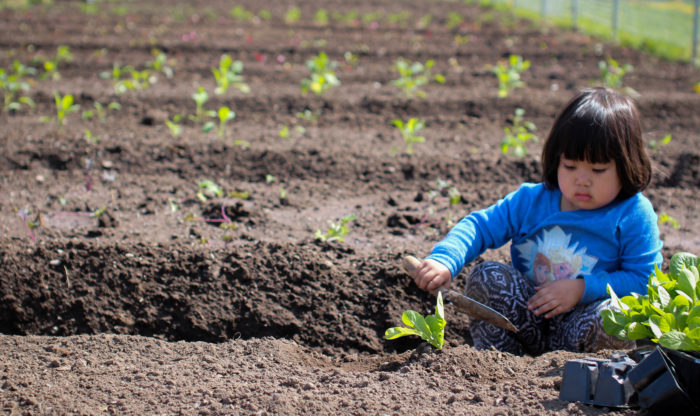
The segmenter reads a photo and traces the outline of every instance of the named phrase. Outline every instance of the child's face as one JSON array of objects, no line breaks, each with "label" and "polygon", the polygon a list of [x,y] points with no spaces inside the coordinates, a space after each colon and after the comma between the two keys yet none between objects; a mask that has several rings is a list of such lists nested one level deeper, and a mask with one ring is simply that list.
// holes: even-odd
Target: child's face
[{"label": "child's face", "polygon": [[561,155],[557,173],[559,187],[562,193],[561,210],[566,211],[581,209],[588,210],[600,208],[612,202],[617,196],[622,188],[614,161],[603,163],[591,163],[586,161],[570,160]]}]

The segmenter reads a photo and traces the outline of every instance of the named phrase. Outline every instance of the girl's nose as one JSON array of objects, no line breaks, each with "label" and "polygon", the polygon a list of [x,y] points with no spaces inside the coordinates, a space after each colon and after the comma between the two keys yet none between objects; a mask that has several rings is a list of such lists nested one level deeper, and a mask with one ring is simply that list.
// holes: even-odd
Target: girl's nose
[{"label": "girl's nose", "polygon": [[579,171],[576,176],[576,183],[577,185],[588,186],[590,185],[590,175],[583,171]]}]

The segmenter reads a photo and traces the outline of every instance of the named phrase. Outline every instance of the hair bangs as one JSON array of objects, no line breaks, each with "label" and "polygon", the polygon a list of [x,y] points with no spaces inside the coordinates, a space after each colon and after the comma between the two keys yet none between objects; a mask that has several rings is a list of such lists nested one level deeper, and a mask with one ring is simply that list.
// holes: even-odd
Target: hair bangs
[{"label": "hair bangs", "polygon": [[593,163],[606,163],[616,158],[620,151],[617,133],[611,130],[608,123],[604,119],[606,115],[604,109],[590,101],[576,110],[566,124],[562,136],[568,139],[561,142],[561,154],[566,158],[572,160],[583,160]]}]

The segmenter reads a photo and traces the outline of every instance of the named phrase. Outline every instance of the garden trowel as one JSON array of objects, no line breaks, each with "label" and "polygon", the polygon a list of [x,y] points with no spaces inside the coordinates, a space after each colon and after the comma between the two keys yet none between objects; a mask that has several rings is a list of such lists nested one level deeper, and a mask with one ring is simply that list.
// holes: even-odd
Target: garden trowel
[{"label": "garden trowel", "polygon": [[[451,303],[458,309],[468,314],[471,318],[485,321],[502,328],[512,331],[517,332],[518,328],[511,323],[506,317],[493,309],[469,297],[447,288],[443,286],[431,292],[436,296],[438,292],[441,292],[444,300]],[[413,256],[406,256],[403,260],[403,268],[411,277],[422,261]]]}]

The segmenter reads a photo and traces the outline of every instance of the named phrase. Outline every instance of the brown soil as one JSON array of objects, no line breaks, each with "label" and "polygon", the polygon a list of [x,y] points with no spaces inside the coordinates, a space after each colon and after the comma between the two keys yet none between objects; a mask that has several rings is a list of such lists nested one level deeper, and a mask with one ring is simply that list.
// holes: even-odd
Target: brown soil
[{"label": "brown soil", "polygon": [[[7,414],[601,414],[631,414],[635,410],[602,408],[557,400],[564,363],[578,354],[556,351],[535,358],[470,348],[468,317],[447,307],[446,347],[439,352],[415,339],[383,340],[384,330],[400,324],[402,310],[432,311],[435,300],[415,287],[398,265],[405,254],[425,255],[453,223],[471,210],[489,205],[524,181],[538,181],[540,142],[528,144],[530,156],[520,159],[500,154],[499,144],[516,107],[523,107],[543,139],[558,109],[577,90],[599,79],[598,61],[610,57],[635,66],[624,83],[637,90],[648,142],[672,134],[672,143],[653,152],[654,179],[647,193],[658,212],[675,218],[681,227],[661,224],[665,258],[678,251],[700,252],[697,199],[700,182],[700,96],[691,90],[700,74],[693,66],[667,62],[578,34],[534,26],[474,6],[436,1],[325,2],[327,11],[381,12],[377,22],[331,20],[328,27],[313,23],[318,1],[298,0],[303,18],[296,23],[282,20],[290,6],[269,0],[236,2],[254,13],[269,9],[271,19],[235,20],[228,1],[196,1],[175,5],[158,0],[146,2],[99,2],[99,12],[87,15],[83,1],[57,1],[52,7],[0,12],[0,66],[8,68],[15,59],[27,64],[38,55],[53,56],[59,44],[69,46],[75,59],[59,64],[60,79],[33,79],[30,94],[37,108],[0,113],[0,300],[0,406]],[[174,60],[172,79],[162,75],[149,88],[116,95],[111,81],[98,76],[116,63],[143,68],[155,46]],[[172,136],[164,120],[194,112],[193,94],[200,85],[209,90],[208,110],[227,105],[237,112],[222,139],[185,118],[180,137]],[[432,59],[447,82],[425,86],[426,98],[406,98],[391,82],[398,77],[392,66],[399,57],[422,62]],[[336,71],[342,84],[320,96],[300,94],[300,82],[310,74],[304,63],[322,51],[341,63]],[[522,87],[501,100],[489,67],[514,52],[533,62]],[[83,110],[117,101],[122,110],[108,110],[104,120],[71,114],[61,129],[38,118],[55,113],[54,92],[73,95]],[[249,95],[234,88],[217,97],[212,69],[223,52],[242,62]],[[392,119],[423,118],[425,139],[409,156]],[[319,242],[313,234],[354,213],[345,241]],[[198,198],[198,183],[208,178],[224,190],[223,196]],[[458,188],[462,203],[451,205],[438,180]],[[453,30],[445,27],[449,11],[465,16],[465,23]],[[387,19],[402,10],[411,14],[405,27]],[[505,247],[481,258],[508,261]],[[416,28],[416,20],[429,13],[435,17],[426,28]],[[236,228],[219,228],[223,212]],[[290,138],[280,138],[282,125],[291,128]],[[356,64],[343,59],[348,50],[357,56]],[[297,117],[308,109],[316,120]],[[86,129],[99,141],[85,140]]]}]

